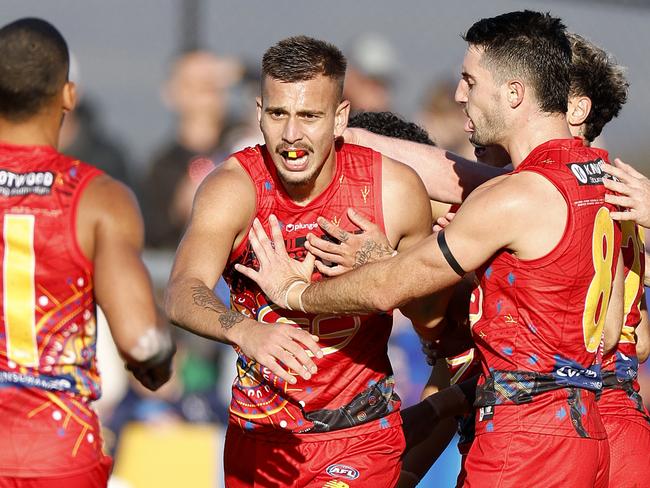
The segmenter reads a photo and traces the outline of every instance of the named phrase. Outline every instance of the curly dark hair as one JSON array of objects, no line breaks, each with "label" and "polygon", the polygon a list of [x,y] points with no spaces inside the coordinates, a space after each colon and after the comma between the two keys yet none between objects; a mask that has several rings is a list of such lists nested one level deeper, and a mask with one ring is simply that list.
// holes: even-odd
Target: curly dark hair
[{"label": "curly dark hair", "polygon": [[572,47],[571,85],[570,96],[587,96],[592,103],[590,112],[584,123],[584,138],[591,143],[599,135],[606,124],[619,114],[620,110],[627,100],[629,84],[625,76],[625,69],[616,63],[614,59],[606,52],[581,36],[577,34],[570,33],[568,36]]},{"label": "curly dark hair", "polygon": [[278,42],[264,53],[262,61],[262,80],[267,76],[273,79],[290,83],[310,80],[320,75],[331,78],[338,82],[339,88],[339,98],[342,94],[347,62],[345,57],[337,47],[329,43],[302,35],[287,38]]},{"label": "curly dark hair", "polygon": [[470,45],[484,48],[483,63],[490,70],[497,80],[503,81],[512,76],[520,76],[528,82],[534,91],[541,110],[547,113],[566,113],[568,101],[570,78],[571,49],[566,33],[566,27],[559,18],[553,17],[548,13],[526,10],[503,14],[495,17],[482,19],[472,25],[463,37]]},{"label": "curly dark hair", "polygon": [[0,115],[8,120],[20,121],[35,115],[62,87],[68,78],[69,60],[68,48],[65,40],[56,28],[46,21],[36,18],[23,18],[8,24],[0,29],[0,100]]},{"label": "curly dark hair", "polygon": [[430,138],[426,130],[414,123],[406,121],[394,113],[385,111],[386,112],[361,112],[354,115],[348,120],[348,127],[357,128],[362,128],[374,133],[382,135],[434,146],[436,145]]}]

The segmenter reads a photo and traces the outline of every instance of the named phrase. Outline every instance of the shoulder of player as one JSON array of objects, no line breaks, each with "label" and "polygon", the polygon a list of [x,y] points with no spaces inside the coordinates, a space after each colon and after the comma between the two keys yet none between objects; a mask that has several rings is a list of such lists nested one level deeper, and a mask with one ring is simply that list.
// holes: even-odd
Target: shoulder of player
[{"label": "shoulder of player", "polygon": [[485,213],[492,209],[497,212],[515,215],[519,213],[529,215],[531,211],[536,211],[543,207],[549,198],[559,193],[555,187],[548,179],[537,173],[526,171],[500,176],[492,179],[474,190],[466,200],[462,207],[472,207],[481,208],[481,212]]},{"label": "shoulder of player", "polygon": [[382,176],[383,192],[390,191],[397,193],[398,195],[411,194],[415,191],[421,190],[424,196],[426,194],[426,190],[422,181],[416,172],[412,168],[405,164],[391,158],[382,155]]},{"label": "shoulder of player", "polygon": [[237,159],[234,156],[229,158],[219,165],[207,176],[199,186],[198,191],[203,194],[207,194],[211,195],[218,192],[219,195],[226,195],[233,194],[245,198],[248,194],[255,195],[255,188],[251,179]]},{"label": "shoulder of player", "polygon": [[125,184],[113,178],[106,174],[100,174],[89,182],[81,196],[80,205],[80,209],[97,210],[102,214],[113,215],[119,215],[126,212],[135,212],[139,214],[139,208],[136,197],[131,189]]},{"label": "shoulder of player", "polygon": [[118,240],[131,243],[135,248],[140,248],[143,242],[144,234],[144,226],[140,209],[134,194],[127,185],[105,174],[101,174],[90,181],[81,195],[77,211],[77,239],[86,256],[90,257],[94,256],[97,242],[110,242],[114,243]]},{"label": "shoulder of player", "polygon": [[205,178],[198,188],[195,196],[192,213],[192,223],[199,219],[206,219],[211,222],[230,220],[233,224],[244,223],[251,219],[256,207],[256,191],[253,182],[236,158],[231,157],[220,165]]},{"label": "shoulder of player", "polygon": [[383,156],[382,175],[382,200],[384,215],[384,220],[387,233],[391,242],[398,242],[398,248],[410,244],[402,238],[425,237],[431,233],[432,223],[432,215],[429,197],[423,183],[415,171],[402,163],[387,157]]}]

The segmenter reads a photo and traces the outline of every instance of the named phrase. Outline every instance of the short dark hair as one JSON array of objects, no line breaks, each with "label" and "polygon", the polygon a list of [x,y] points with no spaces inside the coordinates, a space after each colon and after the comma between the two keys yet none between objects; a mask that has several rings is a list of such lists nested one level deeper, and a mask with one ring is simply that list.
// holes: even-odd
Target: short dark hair
[{"label": "short dark hair", "polygon": [[626,79],[624,68],[616,63],[614,59],[606,52],[581,36],[572,33],[568,34],[572,50],[571,81],[570,96],[585,96],[591,99],[591,110],[584,123],[585,130],[583,135],[587,141],[592,142],[599,135],[606,124],[618,115],[627,98],[629,84]]},{"label": "short dark hair", "polygon": [[343,86],[347,64],[346,58],[337,47],[329,43],[306,36],[301,35],[288,38],[280,41],[265,52],[262,61],[262,80],[267,76],[273,79],[290,83],[311,80],[320,75],[331,78],[339,83],[339,96],[342,96]]},{"label": "short dark hair", "polygon": [[566,113],[568,101],[571,54],[570,44],[566,34],[566,27],[559,18],[552,17],[549,13],[543,13],[526,10],[503,14],[495,17],[482,19],[475,23],[462,38],[470,44],[484,48],[483,61],[485,66],[491,69],[496,78],[503,80],[513,75],[523,77],[534,90],[540,109],[547,113]]},{"label": "short dark hair", "polygon": [[36,18],[23,18],[6,25],[0,31],[0,116],[13,120],[19,121],[34,115],[59,91],[68,78],[69,54],[66,41],[56,28],[44,20]]},{"label": "short dark hair", "polygon": [[412,122],[408,122],[392,112],[361,112],[351,117],[348,122],[348,127],[357,128],[362,128],[377,134],[404,140],[435,146],[435,144],[430,138],[426,130]]}]

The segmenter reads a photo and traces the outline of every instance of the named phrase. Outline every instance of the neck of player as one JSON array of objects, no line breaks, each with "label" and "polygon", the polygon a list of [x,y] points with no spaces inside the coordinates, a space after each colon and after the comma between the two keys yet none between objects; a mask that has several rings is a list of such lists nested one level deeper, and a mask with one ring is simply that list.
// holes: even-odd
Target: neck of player
[{"label": "neck of player", "polygon": [[555,139],[571,139],[572,136],[565,118],[564,114],[538,114],[535,116],[526,118],[525,120],[516,122],[513,126],[513,130],[507,132],[510,136],[504,146],[510,156],[514,168],[516,168],[523,162],[533,149],[546,142]]}]

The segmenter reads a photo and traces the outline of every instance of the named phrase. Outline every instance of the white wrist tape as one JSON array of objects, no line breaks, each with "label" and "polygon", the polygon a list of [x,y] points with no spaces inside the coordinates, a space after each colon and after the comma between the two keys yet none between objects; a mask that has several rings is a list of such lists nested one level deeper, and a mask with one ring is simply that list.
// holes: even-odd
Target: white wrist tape
[{"label": "white wrist tape", "polygon": [[285,300],[284,308],[289,310],[293,310],[290,305],[289,302],[289,294],[292,289],[301,284],[307,284],[307,282],[303,280],[296,280],[290,284],[285,293]]},{"label": "white wrist tape", "polygon": [[128,354],[135,360],[139,362],[144,362],[160,354],[167,353],[172,347],[171,335],[166,331],[162,331],[158,328],[152,327],[139,337],[137,344],[128,351]]}]

